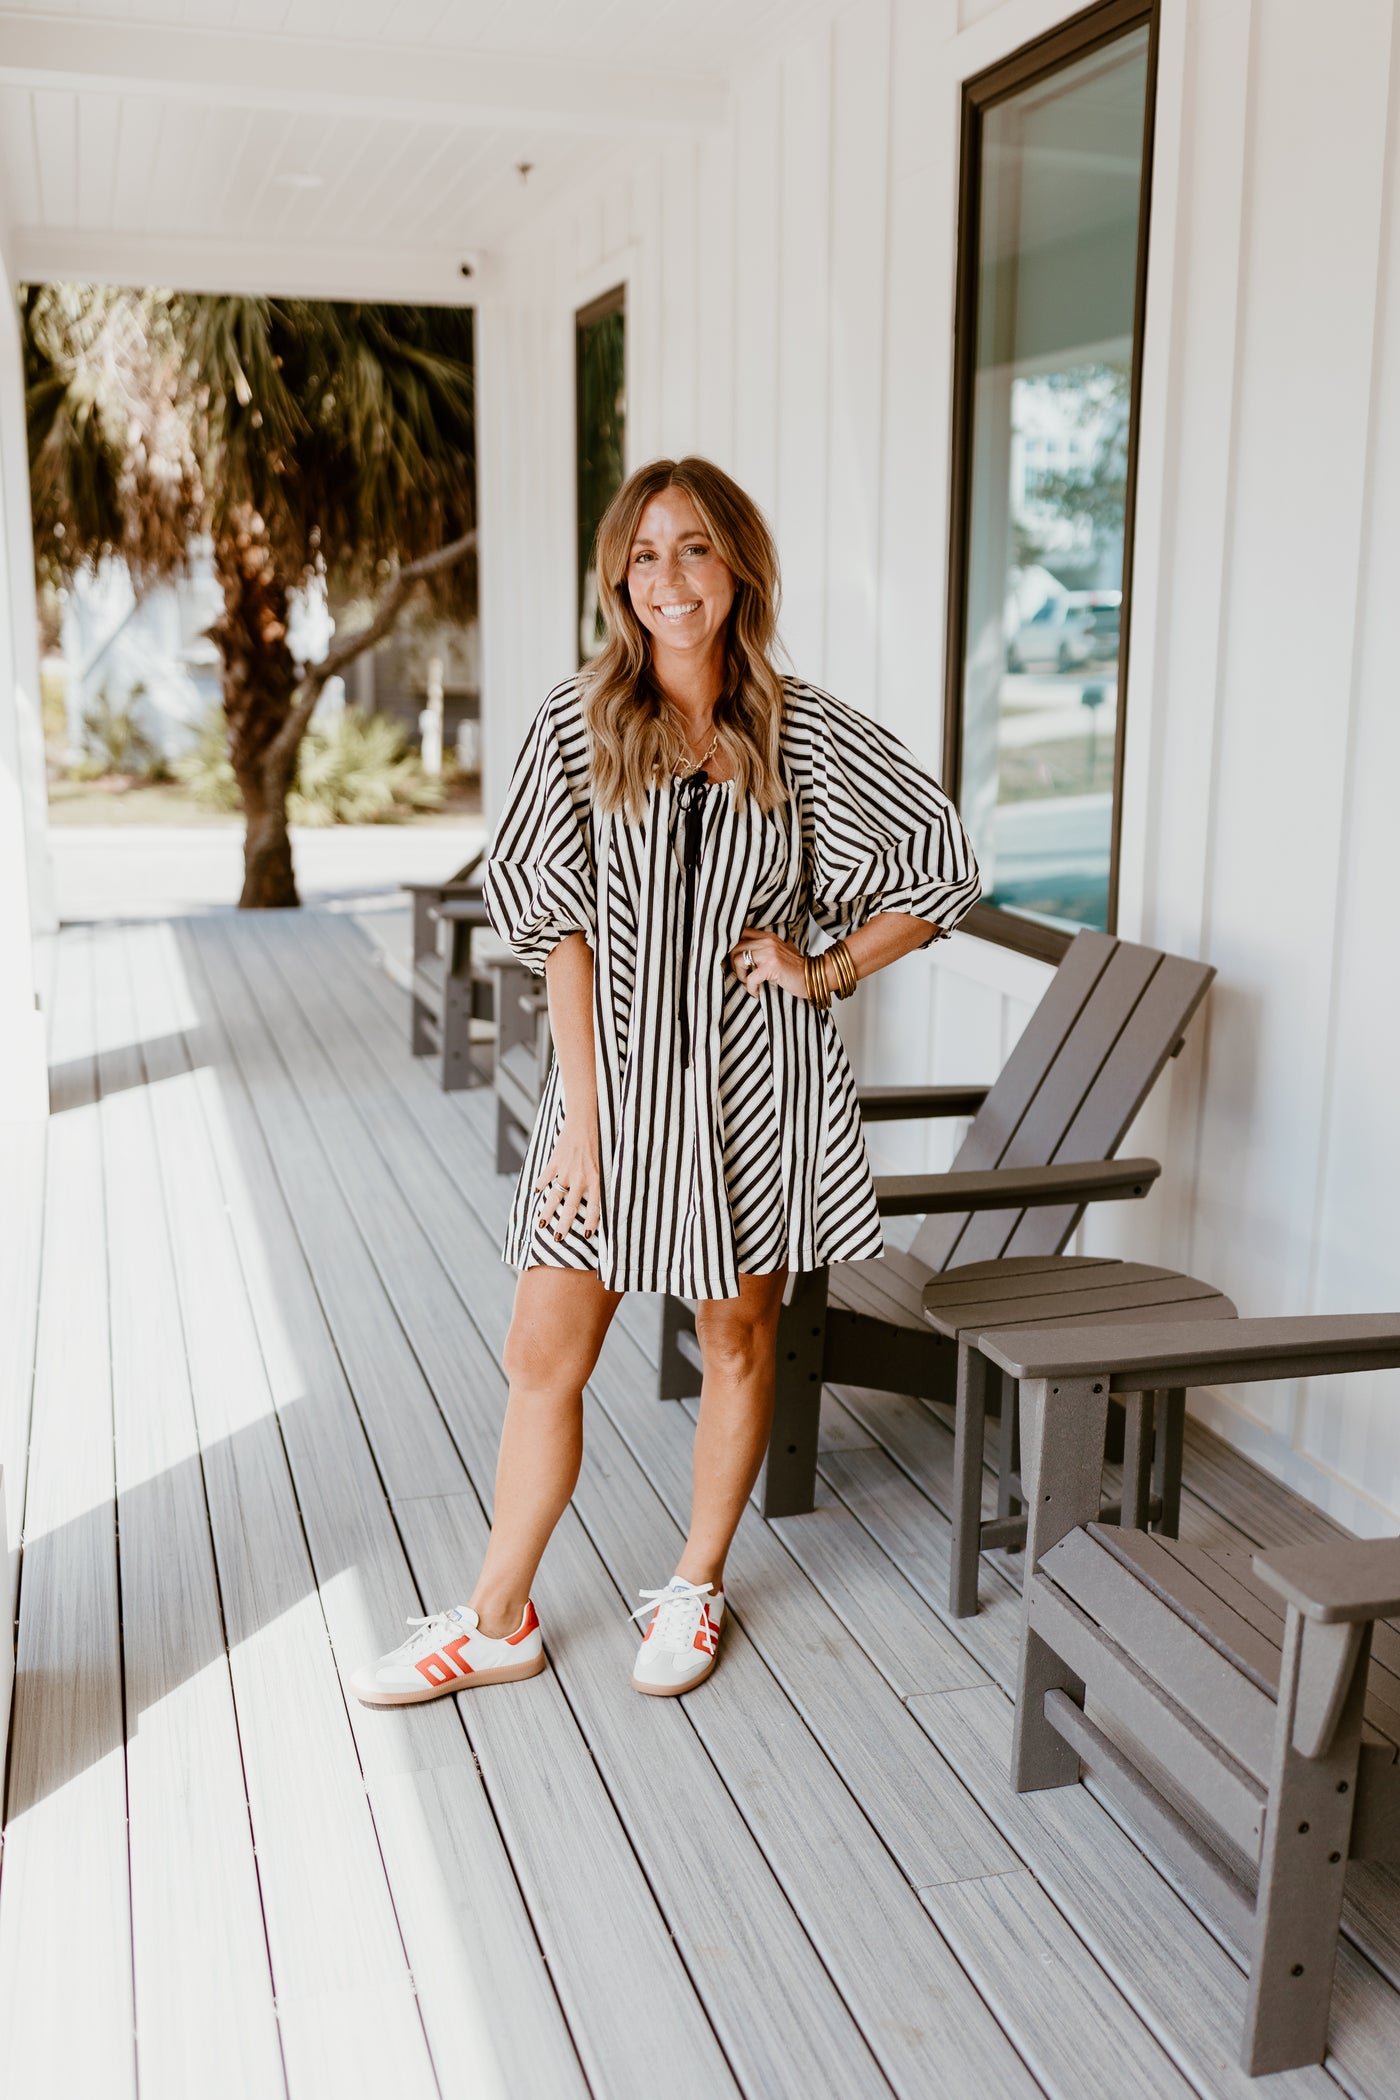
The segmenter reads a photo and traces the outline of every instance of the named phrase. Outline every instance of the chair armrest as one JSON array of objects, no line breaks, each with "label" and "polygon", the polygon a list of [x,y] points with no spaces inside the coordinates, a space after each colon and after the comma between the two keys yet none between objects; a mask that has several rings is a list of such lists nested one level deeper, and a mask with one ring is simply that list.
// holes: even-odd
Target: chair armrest
[{"label": "chair armrest", "polygon": [[990,1090],[990,1086],[914,1085],[910,1086],[865,1086],[857,1088],[857,1099],[862,1118],[869,1121],[976,1115]]},{"label": "chair armrest", "polygon": [[1400,1537],[1363,1540],[1342,1538],[1277,1549],[1253,1557],[1254,1570],[1261,1579],[1307,1617],[1325,1623],[1358,1623],[1400,1614]]},{"label": "chair armrest", "polygon": [[444,897],[456,894],[480,893],[484,875],[481,865],[485,858],[486,850],[484,845],[449,877],[439,882],[404,882],[399,886],[412,896],[428,895]]},{"label": "chair armrest", "polygon": [[1024,1168],[1009,1168],[874,1178],[878,1205],[881,1215],[908,1215],[1025,1208],[1142,1197],[1161,1172],[1158,1161],[1138,1159],[1067,1163]]},{"label": "chair armrest", "polygon": [[1151,1387],[1192,1387],[1400,1367],[1400,1314],[1307,1316],[1205,1322],[1173,1320],[1090,1327],[1076,1326],[1006,1328],[980,1337],[979,1348],[988,1358],[1019,1379],[1074,1379],[1107,1375],[1110,1391],[1134,1392]]},{"label": "chair armrest", "polygon": [[445,898],[429,907],[431,917],[443,922],[460,922],[483,927],[490,925],[488,910],[480,894]]}]

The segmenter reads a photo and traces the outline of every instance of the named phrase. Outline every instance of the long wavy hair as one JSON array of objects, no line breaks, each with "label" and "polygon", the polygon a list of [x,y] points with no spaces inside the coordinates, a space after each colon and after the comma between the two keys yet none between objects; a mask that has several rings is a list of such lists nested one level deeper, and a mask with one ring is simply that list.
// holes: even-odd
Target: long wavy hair
[{"label": "long wavy hair", "polygon": [[601,651],[580,673],[583,710],[591,735],[591,791],[599,807],[639,817],[655,776],[667,777],[687,755],[680,722],[654,676],[650,635],[633,610],[627,586],[632,547],[643,511],[655,495],[672,486],[688,493],[715,550],[733,574],[736,592],[725,630],[725,677],[712,717],[721,748],[734,765],[736,798],[741,806],[748,795],[765,812],[788,798],[779,763],[784,694],[774,661],[780,580],[777,551],[768,525],[753,500],[720,468],[699,457],[650,462],[627,478],[598,524],[594,553],[606,637]]}]

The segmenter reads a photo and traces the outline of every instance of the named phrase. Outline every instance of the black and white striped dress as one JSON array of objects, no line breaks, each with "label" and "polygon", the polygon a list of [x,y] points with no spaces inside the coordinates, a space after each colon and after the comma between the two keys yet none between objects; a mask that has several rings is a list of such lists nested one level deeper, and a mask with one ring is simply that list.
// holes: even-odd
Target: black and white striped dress
[{"label": "black and white striped dress", "polygon": [[786,679],[781,765],[791,798],[770,813],[737,808],[730,783],[657,783],[638,821],[591,806],[587,739],[576,679],[555,688],[538,711],[520,752],[485,864],[484,896],[493,928],[536,974],[563,935],[580,929],[594,951],[594,1018],[602,1176],[600,1228],[590,1240],[576,1222],[562,1241],[539,1229],[537,1181],[555,1145],[565,1108],[557,1058],[551,1068],[520,1175],[502,1251],[507,1263],[594,1269],[609,1287],[711,1298],[738,1295],[738,1277],[882,1254],[884,1243],[851,1070],[833,1015],[769,983],[753,998],[735,974],[728,955],[745,926],[767,928],[806,948],[809,918],[834,939],[887,909],[909,912],[950,930],[979,895],[977,867],[961,822],[939,786],[894,735],[850,706],[795,679]]}]

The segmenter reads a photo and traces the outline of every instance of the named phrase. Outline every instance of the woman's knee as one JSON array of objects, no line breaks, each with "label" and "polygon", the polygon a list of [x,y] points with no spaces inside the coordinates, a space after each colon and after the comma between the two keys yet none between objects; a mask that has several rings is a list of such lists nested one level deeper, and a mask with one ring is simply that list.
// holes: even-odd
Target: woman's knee
[{"label": "woman's knee", "polygon": [[511,1322],[502,1352],[502,1366],[513,1388],[545,1393],[578,1394],[591,1374],[619,1296],[604,1289],[595,1278],[582,1273],[541,1267],[527,1269],[522,1275]]},{"label": "woman's knee", "polygon": [[743,1376],[762,1368],[772,1361],[775,1341],[776,1320],[763,1312],[751,1310],[718,1312],[701,1306],[696,1313],[696,1330],[705,1368],[732,1376]]}]

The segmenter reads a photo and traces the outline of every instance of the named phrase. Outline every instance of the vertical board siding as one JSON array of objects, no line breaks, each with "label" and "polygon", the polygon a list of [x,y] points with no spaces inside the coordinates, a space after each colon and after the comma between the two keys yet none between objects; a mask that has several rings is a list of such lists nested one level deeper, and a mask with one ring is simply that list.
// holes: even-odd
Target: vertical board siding
[{"label": "vertical board siding", "polygon": [[837,90],[832,103],[832,223],[830,473],[828,515],[826,674],[833,690],[868,712],[880,712],[877,679],[877,580],[880,560],[879,469],[883,403],[890,40],[889,6],[881,0],[869,0],[859,11],[846,10],[836,21],[834,59]]},{"label": "vertical board siding", "polygon": [[[1400,709],[1396,704],[1396,667],[1400,660],[1400,392],[1400,216],[1395,195],[1400,176],[1400,36],[1393,36],[1380,295],[1376,307],[1373,404],[1349,761],[1344,793],[1343,866],[1336,906],[1336,955],[1324,1140],[1316,1215],[1314,1303],[1331,1310],[1400,1300],[1394,1191],[1400,1154],[1395,1097],[1395,1046],[1400,1040],[1400,971],[1396,967],[1395,903],[1400,894],[1400,829],[1394,821],[1395,784],[1400,778]],[[1400,1462],[1395,1423],[1397,1379],[1375,1379],[1364,1402],[1313,1383],[1298,1428],[1305,1455],[1349,1479],[1362,1480],[1389,1511],[1400,1507]]]},{"label": "vertical board siding", "polygon": [[660,413],[658,451],[673,457],[693,447],[698,418],[698,301],[697,146],[688,136],[668,148],[660,167],[659,194],[654,208],[659,211],[661,293],[657,342]]},{"label": "vertical board siding", "polygon": [[782,75],[781,202],[783,237],[779,261],[779,340],[783,374],[777,405],[778,475],[774,522],[784,562],[783,638],[794,663],[816,684],[824,682],[827,597],[826,546],[830,322],[828,310],[833,176],[831,153],[832,58],[830,36],[804,42],[785,56]]},{"label": "vertical board siding", "polygon": [[[1391,915],[1400,873],[1390,785],[1400,772],[1393,666],[1400,657],[1393,577],[1400,555],[1396,38],[1388,0],[1357,0],[1322,33],[1308,0],[1163,0],[1132,660],[1126,715],[1122,933],[1217,964],[1209,1005],[1131,1137],[1166,1168],[1150,1203],[1098,1209],[1083,1244],[1169,1262],[1213,1279],[1249,1312],[1355,1309],[1400,1300],[1400,1249],[1387,1198],[1400,1172],[1400,1115],[1389,1074],[1399,1011]],[[928,763],[940,750],[960,83],[1077,10],[1049,0],[848,0],[734,82],[727,124],[697,140],[623,148],[587,192],[523,230],[506,260],[500,311],[483,322],[483,488],[488,809],[532,709],[572,661],[546,598],[554,574],[572,614],[572,543],[532,559],[523,504],[572,517],[571,371],[528,340],[570,310],[579,271],[627,271],[631,338],[630,457],[700,448],[736,474],[773,518],[785,566],[787,639],[798,669],[885,721]],[[864,1078],[976,1080],[1010,1048],[1037,992],[1019,958],[958,941],[869,985],[841,1023]],[[1349,1526],[1374,1531],[1400,1519],[1400,1436],[1394,1378],[1197,1397],[1209,1421]],[[946,1161],[956,1130],[896,1125],[870,1134],[876,1165]]]},{"label": "vertical board siding", "polygon": [[781,76],[770,66],[742,85],[736,98],[734,148],[735,301],[733,323],[733,354],[735,435],[732,470],[770,516],[775,512],[777,492],[779,272],[783,233],[781,203]]},{"label": "vertical board siding", "polygon": [[[1389,0],[1357,0],[1321,39],[1300,35],[1300,9],[1293,1],[1258,11],[1242,286],[1242,367],[1247,380],[1238,392],[1234,508],[1223,662],[1225,696],[1208,901],[1209,950],[1221,973],[1214,1004],[1198,1215],[1198,1257],[1208,1274],[1230,1273],[1234,1295],[1261,1310],[1305,1308],[1310,1277],[1344,779],[1364,486],[1370,442],[1371,373],[1391,13]],[[1277,1395],[1272,1422],[1281,1437],[1290,1434],[1289,1398]]]},{"label": "vertical board siding", "polygon": [[734,365],[732,320],[735,296],[735,168],[727,135],[707,135],[698,146],[697,207],[697,334],[699,349],[696,444],[701,453],[724,464],[732,459],[734,446]]}]

